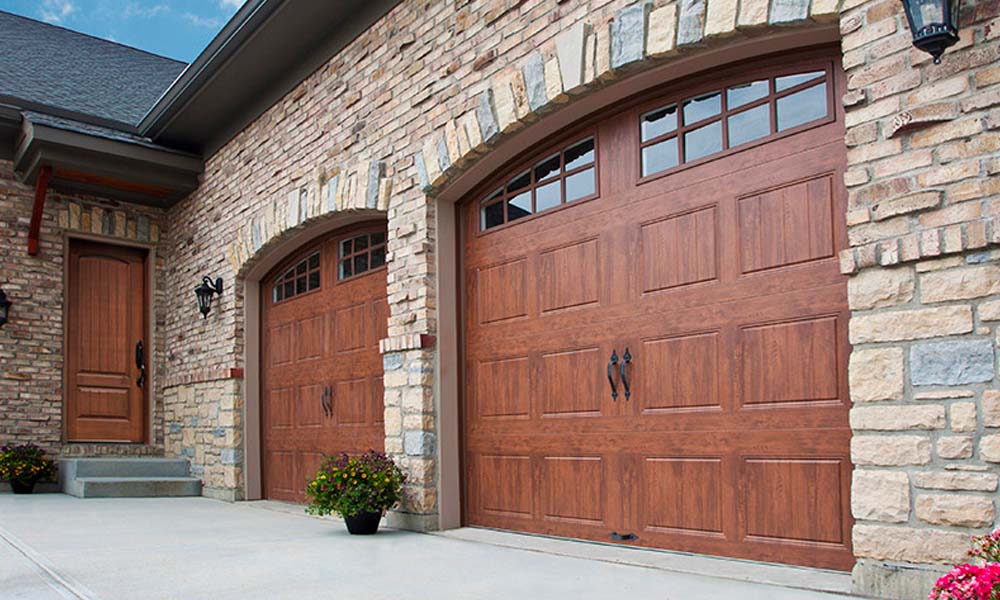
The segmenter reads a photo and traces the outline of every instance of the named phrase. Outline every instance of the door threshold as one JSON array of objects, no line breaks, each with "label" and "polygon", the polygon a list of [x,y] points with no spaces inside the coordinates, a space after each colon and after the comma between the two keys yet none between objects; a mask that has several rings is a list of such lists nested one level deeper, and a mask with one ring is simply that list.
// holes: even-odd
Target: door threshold
[{"label": "door threshold", "polygon": [[431,534],[453,539],[569,557],[615,563],[667,571],[798,589],[847,595],[851,594],[852,582],[850,573],[823,569],[696,554],[675,551],[637,547],[627,547],[595,541],[570,539],[476,527],[465,527],[457,529],[435,532]]}]

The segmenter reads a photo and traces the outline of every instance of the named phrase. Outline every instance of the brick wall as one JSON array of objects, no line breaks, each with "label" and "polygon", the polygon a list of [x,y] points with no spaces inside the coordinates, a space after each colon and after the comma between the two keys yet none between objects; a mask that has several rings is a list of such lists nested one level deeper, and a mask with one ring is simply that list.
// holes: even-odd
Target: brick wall
[{"label": "brick wall", "polygon": [[[27,236],[34,199],[34,188],[15,180],[11,163],[0,161],[0,285],[14,303],[9,321],[0,331],[0,444],[34,442],[56,455],[139,454],[161,454],[163,443],[161,389],[164,376],[163,339],[157,334],[150,369],[154,386],[151,397],[154,401],[150,444],[122,445],[86,444],[64,444],[62,440],[64,251],[66,234],[84,234],[93,239],[144,243],[157,248],[164,237],[161,211],[128,205],[89,196],[64,195],[51,190],[47,197],[40,233],[40,253],[34,257],[27,254]],[[155,321],[161,323],[166,312],[162,284],[165,274],[165,258],[157,253],[154,277],[158,285],[154,291]]]}]

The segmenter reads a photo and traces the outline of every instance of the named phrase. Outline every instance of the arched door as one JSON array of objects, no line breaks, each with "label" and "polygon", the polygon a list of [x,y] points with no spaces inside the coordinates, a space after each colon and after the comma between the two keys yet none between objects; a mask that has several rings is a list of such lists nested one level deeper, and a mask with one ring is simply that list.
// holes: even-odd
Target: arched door
[{"label": "arched door", "polygon": [[277,267],[261,283],[262,330],[262,421],[263,497],[303,503],[305,483],[315,473],[324,456],[344,452],[355,453],[384,447],[382,363],[377,344],[386,336],[388,313],[385,264],[386,240],[385,222],[342,229],[312,242]]},{"label": "arched door", "polygon": [[462,208],[465,344],[464,434],[465,518],[469,524],[761,560],[843,569],[851,568],[850,455],[846,278],[839,273],[837,255],[846,246],[844,169],[846,160],[837,51],[797,55],[695,77],[564,134],[559,142],[527,157],[469,198]]}]

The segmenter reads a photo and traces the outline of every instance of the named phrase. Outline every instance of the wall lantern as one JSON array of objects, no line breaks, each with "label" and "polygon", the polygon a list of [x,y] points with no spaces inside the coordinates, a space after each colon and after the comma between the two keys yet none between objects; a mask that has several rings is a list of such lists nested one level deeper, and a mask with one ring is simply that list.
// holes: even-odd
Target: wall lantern
[{"label": "wall lantern", "polygon": [[223,282],[222,278],[217,278],[214,282],[207,276],[203,278],[202,283],[195,288],[195,292],[197,296],[199,309],[206,320],[211,308],[212,298],[214,294],[222,295],[223,290]]},{"label": "wall lantern", "polygon": [[9,314],[9,310],[12,305],[12,303],[8,298],[5,292],[0,288],[0,327],[7,323]]},{"label": "wall lantern", "polygon": [[933,58],[935,64],[939,64],[941,56],[947,48],[955,44],[959,39],[958,35],[960,0],[902,0],[913,39],[913,45],[917,48],[930,54]]}]

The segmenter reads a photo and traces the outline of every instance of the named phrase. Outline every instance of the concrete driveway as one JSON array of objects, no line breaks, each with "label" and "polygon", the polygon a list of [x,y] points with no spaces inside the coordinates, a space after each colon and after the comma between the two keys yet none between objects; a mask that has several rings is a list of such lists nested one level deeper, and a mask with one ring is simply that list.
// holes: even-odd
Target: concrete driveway
[{"label": "concrete driveway", "polygon": [[[341,523],[304,516],[300,508],[268,503],[229,504],[202,498],[81,500],[58,494],[23,496],[0,494],[0,597],[7,599],[232,599],[260,598],[417,599],[570,598],[574,600],[614,598],[784,600],[842,600],[846,596],[639,566],[645,559],[678,560],[676,555],[530,537],[469,529],[438,536],[388,530],[370,538],[348,536]],[[784,574],[801,574],[800,586],[809,587],[808,577],[829,578],[827,590],[845,584],[842,576],[795,569]],[[726,575],[737,576],[748,563],[715,561],[733,567]]]}]

